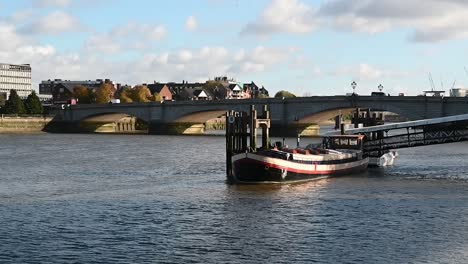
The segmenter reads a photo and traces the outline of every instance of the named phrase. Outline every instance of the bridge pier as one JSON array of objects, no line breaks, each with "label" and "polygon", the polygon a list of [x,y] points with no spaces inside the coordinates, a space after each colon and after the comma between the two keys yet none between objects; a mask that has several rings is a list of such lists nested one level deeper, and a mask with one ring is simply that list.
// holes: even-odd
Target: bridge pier
[{"label": "bridge pier", "polygon": [[53,133],[80,133],[84,132],[80,126],[79,127],[78,122],[61,120],[56,120],[55,118],[44,127],[43,131]]},{"label": "bridge pier", "polygon": [[149,134],[164,135],[203,135],[205,131],[205,126],[203,123],[193,122],[175,122],[171,123],[155,122],[151,122],[149,126]]},{"label": "bridge pier", "polygon": [[83,121],[79,123],[80,130],[83,132],[94,133],[129,133],[137,131],[136,126],[136,117],[125,117],[115,121],[111,122],[107,120],[91,120]]}]

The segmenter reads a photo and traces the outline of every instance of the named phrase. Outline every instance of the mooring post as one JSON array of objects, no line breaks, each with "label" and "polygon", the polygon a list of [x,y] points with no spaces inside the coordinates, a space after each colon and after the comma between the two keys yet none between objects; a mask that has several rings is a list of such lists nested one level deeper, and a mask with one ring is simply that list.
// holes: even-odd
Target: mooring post
[{"label": "mooring post", "polygon": [[340,114],[336,116],[335,117],[335,128],[333,129],[340,129],[342,121],[342,115]]},{"label": "mooring post", "polygon": [[231,175],[231,159],[232,155],[231,140],[231,132],[230,130],[231,124],[230,120],[231,112],[227,112],[226,115],[225,121],[225,125],[226,149],[226,174],[229,179]]},{"label": "mooring post", "polygon": [[250,121],[250,146],[251,150],[255,151],[256,149],[256,133],[257,135],[256,127],[257,111],[256,113],[255,106],[253,105],[251,106]]},{"label": "mooring post", "polygon": [[354,119],[353,117],[354,121],[353,119],[354,127],[357,128],[358,128],[359,121],[360,117],[360,113],[359,108],[356,108],[356,112],[354,114]]},{"label": "mooring post", "polygon": [[[262,127],[262,148],[264,149],[268,149],[270,148],[270,144],[269,129],[268,124],[263,124]],[[270,119],[270,113],[267,105],[264,105],[263,108],[263,119],[268,120]]]}]

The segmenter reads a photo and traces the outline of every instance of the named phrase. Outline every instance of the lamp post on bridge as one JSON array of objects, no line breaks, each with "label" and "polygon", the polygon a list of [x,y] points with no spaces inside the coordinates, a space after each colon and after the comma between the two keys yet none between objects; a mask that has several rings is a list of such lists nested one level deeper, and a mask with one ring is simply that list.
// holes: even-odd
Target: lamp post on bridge
[{"label": "lamp post on bridge", "polygon": [[351,86],[353,90],[353,95],[355,95],[355,89],[357,85],[358,84],[354,81],[352,81]]},{"label": "lamp post on bridge", "polygon": [[380,84],[378,85],[378,89],[381,93],[383,89],[384,88],[382,84]]}]

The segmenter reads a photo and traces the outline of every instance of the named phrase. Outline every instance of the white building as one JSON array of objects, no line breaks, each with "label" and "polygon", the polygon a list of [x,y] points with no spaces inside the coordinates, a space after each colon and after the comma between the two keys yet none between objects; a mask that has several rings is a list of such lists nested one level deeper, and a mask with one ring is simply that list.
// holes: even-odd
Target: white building
[{"label": "white building", "polygon": [[[5,99],[8,99],[10,94],[10,90],[15,90],[21,99],[25,99],[32,93],[31,68],[30,64],[14,64],[0,63],[0,97],[3,93]],[[38,94],[39,99],[42,101],[47,101],[51,100],[52,95],[42,95]]]},{"label": "white building", "polygon": [[12,64],[0,63],[0,93],[6,94],[6,98],[8,98],[11,90],[16,90],[21,99],[26,99],[28,95],[32,93],[31,76],[31,68],[29,64]]}]

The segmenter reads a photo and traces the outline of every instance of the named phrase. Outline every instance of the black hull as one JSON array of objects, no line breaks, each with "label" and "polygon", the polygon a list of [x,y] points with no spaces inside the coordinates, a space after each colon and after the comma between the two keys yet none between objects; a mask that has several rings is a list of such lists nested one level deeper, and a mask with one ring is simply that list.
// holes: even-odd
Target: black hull
[{"label": "black hull", "polygon": [[324,172],[325,173],[305,173],[292,171],[287,168],[281,168],[283,169],[268,166],[261,162],[247,158],[234,161],[233,167],[234,181],[238,183],[246,183],[250,184],[263,183],[289,183],[311,181],[335,176],[355,174],[367,170],[367,162],[351,168],[340,170]]}]

